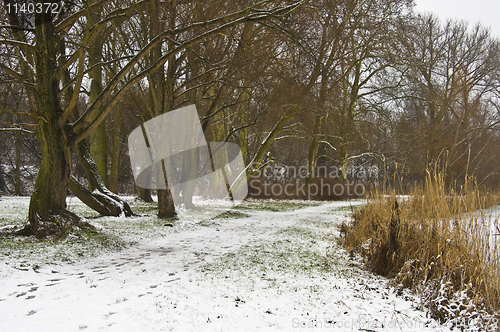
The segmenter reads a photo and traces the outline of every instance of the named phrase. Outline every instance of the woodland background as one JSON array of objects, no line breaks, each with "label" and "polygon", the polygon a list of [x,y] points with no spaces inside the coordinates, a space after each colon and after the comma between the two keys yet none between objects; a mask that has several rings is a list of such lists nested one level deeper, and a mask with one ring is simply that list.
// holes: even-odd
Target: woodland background
[{"label": "woodland background", "polygon": [[[135,187],[127,147],[127,135],[142,123],[158,115],[189,104],[196,104],[207,140],[235,142],[241,147],[249,176],[268,165],[307,167],[307,182],[322,167],[338,167],[340,180],[353,179],[367,183],[397,183],[400,187],[424,180],[429,166],[438,167],[448,185],[461,185],[470,176],[480,185],[497,190],[500,184],[499,139],[499,96],[500,70],[499,43],[486,28],[457,21],[442,22],[433,16],[414,13],[410,0],[255,1],[113,0],[65,1],[60,12],[41,15],[8,11],[16,0],[3,0],[0,11],[0,189],[4,194],[31,195],[36,188],[35,179],[40,176],[41,160],[50,158],[54,143],[46,152],[40,144],[44,114],[41,94],[42,88],[52,91],[54,119],[67,119],[60,126],[67,143],[66,157],[70,176],[65,184],[72,191],[98,188],[104,195],[133,194],[150,201],[152,192]],[[44,69],[41,56],[54,60]],[[40,180],[40,187],[49,187],[52,182]],[[48,36],[44,54],[42,36]],[[43,69],[52,76],[44,81]],[[39,27],[50,27],[46,35]],[[360,176],[359,169],[371,170]],[[58,189],[66,191],[63,183]]]}]

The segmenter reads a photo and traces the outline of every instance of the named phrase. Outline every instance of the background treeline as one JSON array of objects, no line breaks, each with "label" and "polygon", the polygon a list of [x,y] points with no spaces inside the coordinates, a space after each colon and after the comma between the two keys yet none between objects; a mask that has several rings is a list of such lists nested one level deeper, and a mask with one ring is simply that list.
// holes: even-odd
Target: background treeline
[{"label": "background treeline", "polygon": [[[358,181],[410,183],[425,180],[427,166],[437,164],[448,184],[461,184],[466,176],[473,176],[478,183],[497,190],[500,184],[499,135],[499,43],[486,28],[457,21],[442,22],[433,16],[413,13],[411,0],[385,0],[309,1],[277,19],[248,19],[190,44],[136,82],[127,86],[130,78],[157,63],[167,51],[205,30],[204,22],[226,17],[247,7],[254,2],[152,0],[138,6],[129,1],[66,1],[66,7],[74,11],[85,9],[89,12],[67,30],[61,52],[69,61],[59,89],[64,96],[66,85],[80,89],[75,107],[77,113],[84,113],[122,69],[133,61],[134,68],[120,79],[113,89],[127,89],[101,124],[92,130],[86,140],[103,184],[116,193],[138,194],[149,201],[151,193],[135,187],[128,157],[127,136],[140,124],[162,113],[191,104],[196,104],[208,141],[228,141],[240,144],[250,174],[268,165],[307,167],[307,182],[319,167],[336,167],[340,178],[354,178]],[[0,12],[0,154],[0,191],[18,195],[31,195],[41,157],[38,139],[32,135],[37,126],[37,118],[33,116],[34,102],[26,90],[30,88],[33,61],[15,40],[31,44],[34,38],[28,31],[34,27],[31,15],[7,12],[7,4],[15,1],[4,0]],[[89,27],[118,10],[134,6],[136,15],[121,15],[88,44]],[[72,173],[79,182],[87,182],[88,174],[74,150]],[[164,31],[169,31],[164,41],[148,49],[147,55],[138,59],[133,57]],[[79,62],[78,51],[84,45],[85,59]],[[275,4],[285,6],[292,2],[282,1]],[[70,99],[61,97],[62,103],[71,103]],[[84,72],[78,85],[79,72]]]}]

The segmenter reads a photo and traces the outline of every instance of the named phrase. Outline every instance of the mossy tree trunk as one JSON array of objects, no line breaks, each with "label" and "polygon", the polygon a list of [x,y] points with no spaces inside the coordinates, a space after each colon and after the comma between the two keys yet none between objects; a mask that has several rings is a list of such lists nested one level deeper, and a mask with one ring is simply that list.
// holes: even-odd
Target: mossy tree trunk
[{"label": "mossy tree trunk", "polygon": [[108,196],[98,191],[91,191],[77,180],[74,176],[71,176],[69,182],[68,186],[72,193],[81,200],[84,204],[103,215],[108,216],[120,216],[123,212],[123,208],[119,203]]},{"label": "mossy tree trunk", "polygon": [[118,186],[120,157],[121,131],[121,125],[122,109],[121,105],[117,105],[115,110],[113,139],[112,148],[110,171],[109,182],[108,187],[113,193],[118,194],[119,190]]},{"label": "mossy tree trunk", "polygon": [[42,159],[38,175],[36,179],[30,202],[28,218],[32,233],[41,237],[51,234],[64,232],[81,220],[76,215],[66,210],[66,199],[71,161],[71,144],[66,131],[67,127],[60,123],[62,111],[58,98],[58,83],[54,76],[56,64],[56,52],[58,48],[58,41],[55,37],[51,14],[41,13],[35,15],[35,34],[36,40],[35,53],[36,75],[36,87],[35,91],[37,115],[39,117],[37,129],[37,134],[40,144]]},{"label": "mossy tree trunk", "polygon": [[[104,185],[107,185],[107,163],[106,126],[106,121],[102,121],[90,135],[90,151],[97,167],[98,173]],[[89,99],[89,104],[92,104],[102,92],[103,87],[102,70],[101,64],[103,49],[103,44],[102,40],[98,38],[94,43],[88,47],[89,61],[89,66],[92,68],[89,72],[89,76],[91,80]],[[91,10],[87,16],[88,22],[88,26],[91,27],[100,20],[100,15],[101,9],[98,5],[95,10]],[[100,107],[101,111],[97,112],[95,116],[91,118],[92,122],[102,111],[102,107]]]},{"label": "mossy tree trunk", "polygon": [[[108,189],[104,184],[99,174],[97,165],[92,158],[87,142],[83,140],[77,144],[77,151],[80,162],[87,176],[89,186],[93,191],[84,191],[80,190],[75,186],[70,188],[72,192],[90,207],[104,215],[118,216],[123,213],[126,216],[131,216],[133,213],[128,203]],[[104,209],[100,208],[100,206],[97,210],[95,204],[88,204],[85,202],[91,202],[94,201],[100,201]],[[107,196],[103,198],[100,196]]]}]

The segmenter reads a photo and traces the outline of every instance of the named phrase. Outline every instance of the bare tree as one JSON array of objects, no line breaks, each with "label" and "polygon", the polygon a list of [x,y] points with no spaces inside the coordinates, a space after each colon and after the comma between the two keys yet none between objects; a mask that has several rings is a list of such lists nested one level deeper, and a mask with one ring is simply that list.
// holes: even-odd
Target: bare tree
[{"label": "bare tree", "polygon": [[[279,5],[271,1],[265,1],[250,5],[237,11],[201,22],[188,22],[171,26],[160,32],[150,42],[127,59],[116,58],[108,61],[126,61],[118,73],[103,87],[101,92],[88,106],[76,121],[70,121],[76,104],[84,86],[83,82],[90,68],[87,48],[111,30],[132,19],[149,1],[129,2],[107,1],[99,20],[94,24],[83,19],[87,12],[103,4],[99,1],[95,3],[84,3],[62,13],[51,12],[35,13],[34,28],[26,29],[18,36],[14,34],[2,43],[18,48],[23,56],[17,59],[31,70],[31,76],[13,71],[8,73],[27,86],[29,82],[35,98],[34,112],[38,118],[37,125],[37,134],[40,141],[42,161],[31,199],[29,214],[30,231],[40,236],[68,230],[74,225],[82,225],[80,218],[66,210],[66,191],[70,177],[71,155],[74,147],[96,129],[129,89],[143,79],[162,68],[165,63],[172,62],[178,54],[187,48],[246,20],[261,20],[285,14],[300,6],[301,2]],[[169,47],[145,69],[141,70],[137,67],[142,59],[153,49],[165,42],[169,43]],[[70,35],[76,39],[70,40],[78,48],[71,54],[61,54],[59,45]],[[199,30],[196,35],[174,41],[168,38],[173,35],[179,36],[194,29]],[[61,86],[62,75],[69,69],[70,77],[68,84]],[[68,92],[71,87],[72,95],[67,103],[62,103],[61,96]],[[31,55],[35,61],[30,61]]]},{"label": "bare tree", "polygon": [[443,25],[435,16],[419,15],[408,25],[401,36],[402,53],[406,69],[404,73],[404,85],[395,93],[400,101],[398,105],[404,110],[400,116],[401,134],[400,145],[408,144],[400,150],[411,152],[412,156],[404,156],[408,160],[412,160],[413,172],[419,172],[429,165],[442,161],[442,170],[447,174],[450,181],[473,174],[482,178],[489,175],[478,171],[488,163],[487,144],[493,142],[491,138],[498,125],[498,68],[499,54],[498,41],[492,39],[488,31],[480,26],[470,27],[463,22],[449,21]]}]

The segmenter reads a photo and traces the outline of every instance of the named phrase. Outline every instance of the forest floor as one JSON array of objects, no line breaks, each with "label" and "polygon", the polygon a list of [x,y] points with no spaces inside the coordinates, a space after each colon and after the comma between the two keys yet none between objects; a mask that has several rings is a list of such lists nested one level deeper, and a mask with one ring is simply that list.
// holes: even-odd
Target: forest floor
[{"label": "forest floor", "polygon": [[[36,240],[32,238],[0,238],[0,331],[311,331],[449,331],[448,327],[430,319],[415,296],[405,291],[396,291],[387,280],[368,272],[359,258],[346,252],[341,246],[339,229],[351,210],[364,202],[250,201],[231,209],[216,201],[203,202],[213,213],[209,216],[199,211],[180,210],[176,221],[159,220],[154,215],[154,204],[141,203],[129,198],[133,208],[143,216],[127,218],[98,217],[75,198],[68,198],[69,208],[86,217],[99,228],[98,232],[81,232],[58,242]],[[0,201],[0,226],[24,222],[30,198],[2,197]]]}]

